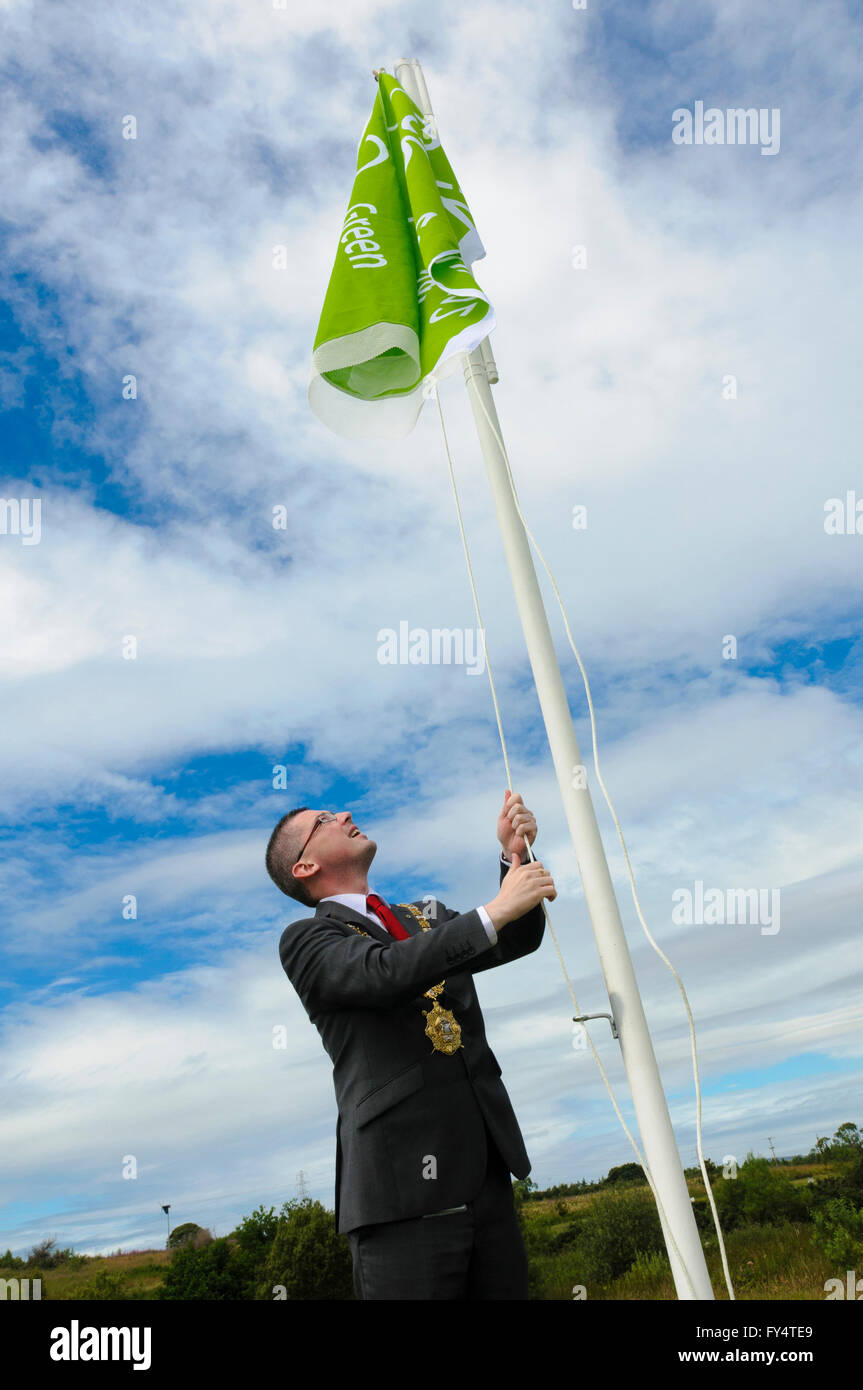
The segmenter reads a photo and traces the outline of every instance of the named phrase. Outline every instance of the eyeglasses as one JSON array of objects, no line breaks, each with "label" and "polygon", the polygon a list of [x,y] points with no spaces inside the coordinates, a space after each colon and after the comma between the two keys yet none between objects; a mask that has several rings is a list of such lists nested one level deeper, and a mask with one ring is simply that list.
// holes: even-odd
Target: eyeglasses
[{"label": "eyeglasses", "polygon": [[315,831],[321,824],[337,820],[337,815],[326,811],[319,814],[315,821],[309,836],[300,850],[294,863],[298,863],[302,856]]}]

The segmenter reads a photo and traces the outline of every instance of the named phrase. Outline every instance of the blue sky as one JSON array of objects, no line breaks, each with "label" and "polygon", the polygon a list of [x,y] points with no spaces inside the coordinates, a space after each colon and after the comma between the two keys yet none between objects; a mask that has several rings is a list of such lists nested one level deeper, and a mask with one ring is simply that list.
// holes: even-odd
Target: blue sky
[{"label": "blue sky", "polygon": [[[30,4],[6,0],[4,30],[0,496],[42,499],[40,543],[0,534],[2,1152],[0,1246],[21,1253],[48,1234],[88,1252],[162,1244],[162,1205],[223,1235],[250,1210],[294,1196],[300,1169],[311,1192],[332,1206],[336,1115],[328,1059],[278,963],[282,926],[300,913],[267,879],[262,856],[273,822],[293,804],[349,809],[379,843],[372,886],[397,901],[430,892],[467,909],[497,891],[495,824],[505,785],[487,685],[456,666],[380,666],[375,635],[385,626],[474,627],[436,411],[426,410],[406,442],[351,443],[325,430],[306,403],[310,353],[374,84],[370,71],[405,55],[422,61],[442,135],[488,253],[474,270],[495,308],[496,401],[524,511],[554,570],[593,686],[602,768],[627,837],[646,920],[685,980],[696,1019],[707,1155],[803,1151],[857,1112],[863,1057],[859,907],[862,880],[861,535],[826,535],[824,503],[863,486],[859,446],[860,8],[832,1],[787,15],[762,0],[541,6],[379,3],[274,9],[210,0],[182,14],[161,2],[122,17],[106,3],[58,8],[49,31]],[[632,1157],[590,1055],[572,1050],[569,997],[549,941],[531,958],[478,980],[489,1031],[541,1186],[600,1174]],[[560,891],[552,915],[584,1011],[608,1008],[464,389],[456,374],[441,389],[514,771]],[[693,1162],[695,1110],[686,1021],[676,986],[641,934],[613,825],[594,781],[595,801],[682,1154]],[[781,110],[781,150],[672,143],[672,111],[698,102]],[[780,890],[782,930],[672,923],[672,893],[695,884]],[[548,586],[542,581],[583,753],[591,747],[584,695]],[[629,1117],[618,1048],[600,1027],[593,1037]],[[272,245],[289,245],[289,270],[273,270]],[[588,506],[587,530],[571,528],[574,505]],[[272,529],[275,505],[288,507],[287,530]]]}]

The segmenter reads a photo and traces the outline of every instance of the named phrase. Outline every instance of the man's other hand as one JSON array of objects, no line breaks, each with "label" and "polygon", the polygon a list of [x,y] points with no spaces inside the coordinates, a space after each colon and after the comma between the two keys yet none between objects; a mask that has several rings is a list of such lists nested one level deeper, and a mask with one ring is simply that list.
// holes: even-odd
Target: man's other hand
[{"label": "man's other hand", "polygon": [[502,881],[498,895],[485,906],[491,920],[496,930],[528,913],[544,899],[554,900],[557,896],[553,880],[540,861],[535,861],[522,865],[516,851],[509,869]]},{"label": "man's other hand", "polygon": [[507,788],[502,809],[497,821],[497,836],[507,858],[526,856],[527,844],[533,844],[537,833],[537,825],[534,815],[524,806],[521,794],[514,794]]}]

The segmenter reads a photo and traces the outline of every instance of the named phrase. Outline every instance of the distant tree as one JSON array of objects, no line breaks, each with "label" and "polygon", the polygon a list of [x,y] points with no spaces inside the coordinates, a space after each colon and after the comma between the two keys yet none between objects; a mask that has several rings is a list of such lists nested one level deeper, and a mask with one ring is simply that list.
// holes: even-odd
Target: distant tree
[{"label": "distant tree", "polygon": [[857,1125],[851,1122],[845,1122],[837,1128],[831,1147],[833,1156],[840,1160],[855,1158],[859,1153],[863,1152],[863,1137]]},{"label": "distant tree", "polygon": [[[571,1183],[563,1183],[544,1189],[535,1188],[532,1184],[528,1194],[531,1201],[537,1201],[541,1199],[565,1196],[572,1196],[601,1189],[605,1184],[605,1178],[594,1182],[583,1179]],[[515,1180],[512,1184],[514,1199],[517,1199],[517,1193],[524,1191]]]},{"label": "distant tree", "polygon": [[54,1248],[57,1241],[53,1238],[48,1238],[33,1247],[27,1258],[27,1266],[38,1266],[44,1269],[51,1268],[54,1260]]},{"label": "distant tree", "polygon": [[171,1249],[179,1248],[191,1240],[202,1228],[193,1222],[188,1222],[174,1228],[169,1234],[166,1244],[166,1248]]},{"label": "distant tree", "polygon": [[56,1238],[48,1238],[33,1247],[25,1262],[25,1267],[32,1269],[37,1267],[41,1270],[53,1269],[67,1262],[76,1263],[82,1263],[86,1257],[76,1255],[72,1248],[56,1249]]},{"label": "distant tree", "polygon": [[615,1185],[621,1183],[628,1184],[638,1182],[646,1184],[646,1178],[640,1163],[629,1162],[610,1169],[605,1181],[609,1185]]},{"label": "distant tree", "polygon": [[[708,1177],[711,1181],[721,1170],[719,1166],[712,1161],[709,1157],[705,1157],[704,1162]],[[697,1164],[683,1170],[686,1177],[699,1178],[703,1178],[700,1164]]]}]

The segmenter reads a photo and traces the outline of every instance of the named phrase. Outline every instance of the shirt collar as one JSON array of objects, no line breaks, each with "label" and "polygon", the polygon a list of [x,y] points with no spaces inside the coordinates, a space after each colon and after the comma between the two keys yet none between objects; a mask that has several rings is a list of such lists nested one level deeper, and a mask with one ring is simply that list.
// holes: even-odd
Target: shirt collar
[{"label": "shirt collar", "polygon": [[[369,917],[369,912],[366,900],[366,895],[359,893],[344,893],[346,894],[332,895],[320,900],[320,902],[326,902],[330,901],[339,903],[353,911]],[[379,920],[375,917],[373,920]]]}]

